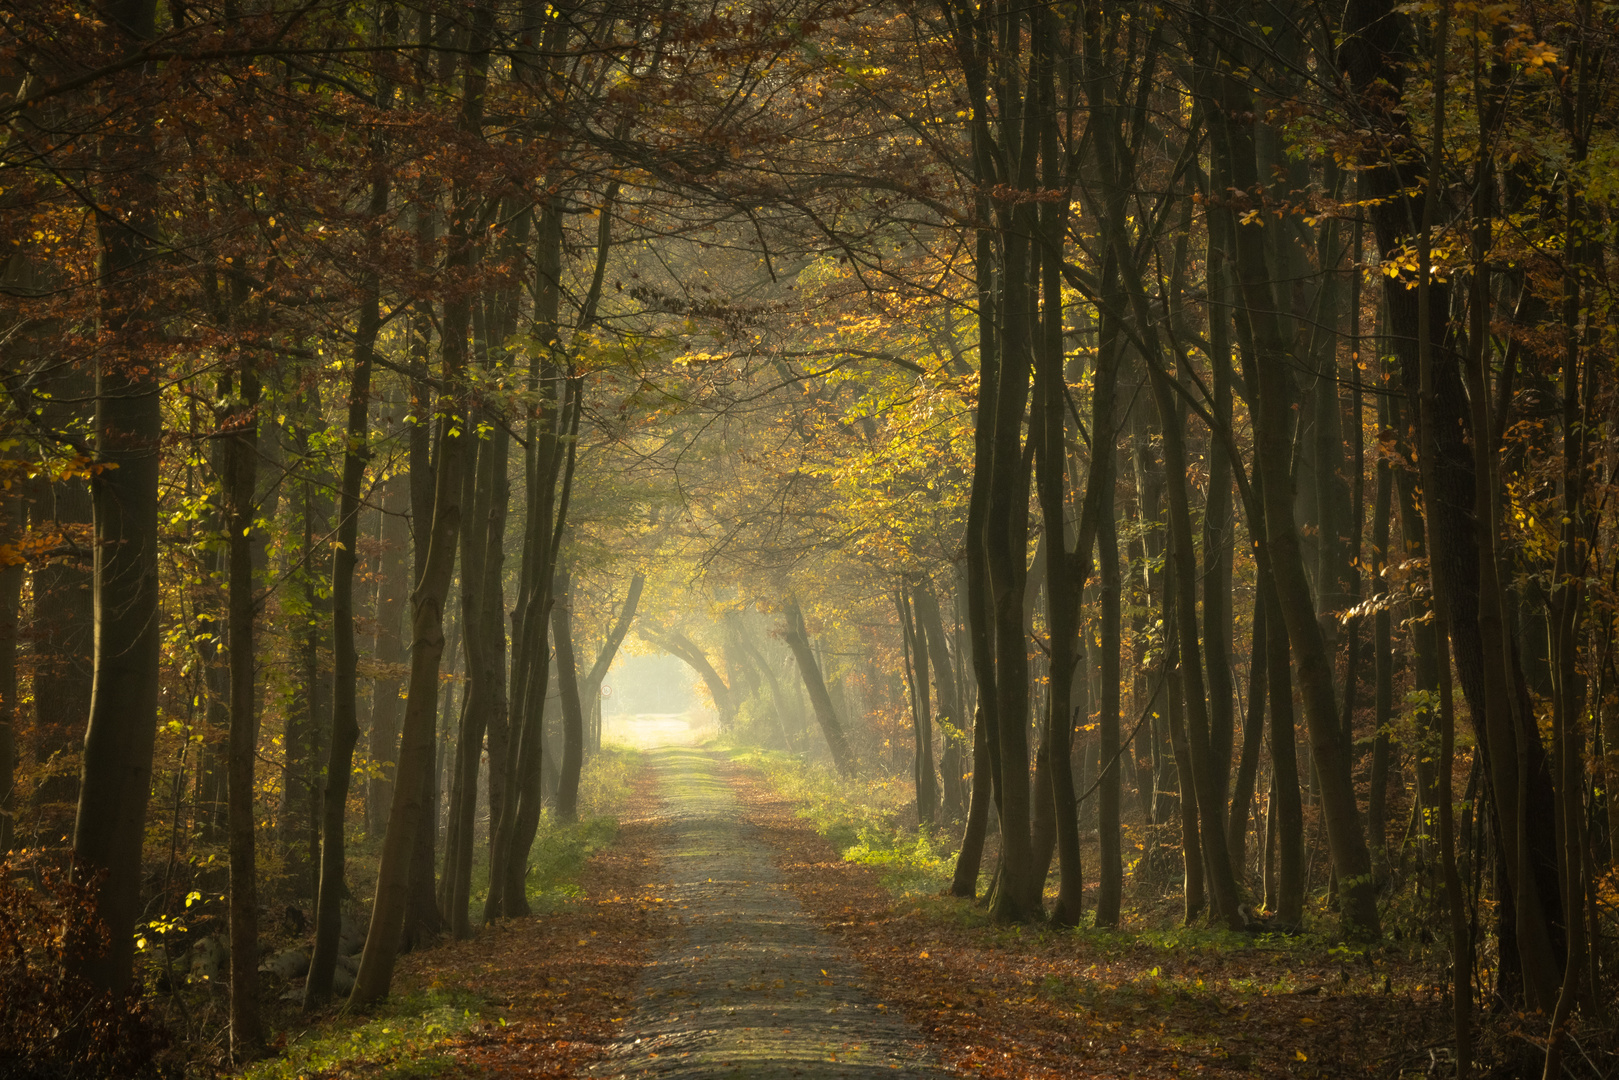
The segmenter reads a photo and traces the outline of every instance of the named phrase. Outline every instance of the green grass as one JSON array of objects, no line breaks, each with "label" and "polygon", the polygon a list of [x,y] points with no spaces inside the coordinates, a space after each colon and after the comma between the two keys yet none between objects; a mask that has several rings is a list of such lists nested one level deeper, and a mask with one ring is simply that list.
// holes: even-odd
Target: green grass
[{"label": "green grass", "polygon": [[865,777],[846,780],[824,765],[808,764],[793,754],[740,747],[727,749],[729,759],[758,768],[775,790],[799,805],[798,815],[806,820],[841,853],[844,859],[876,869],[884,886],[898,897],[914,897],[936,894],[950,884],[955,852],[953,839],[918,828],[905,820],[915,814],[909,777]]},{"label": "green grass", "polygon": [[384,1080],[411,1080],[439,1075],[455,1063],[439,1050],[455,1037],[480,1021],[485,999],[466,990],[435,990],[392,998],[360,1022],[341,1016],[323,1029],[288,1038],[288,1046],[280,1057],[256,1064],[241,1074],[243,1080],[306,1080],[341,1075],[364,1065],[366,1074]]},{"label": "green grass", "polygon": [[[450,1070],[456,1063],[443,1050],[456,1037],[483,1019],[488,999],[467,989],[435,989],[395,995],[362,1016],[343,1012],[301,1033],[286,1032],[286,1047],[276,1058],[255,1064],[240,1075],[243,1080],[310,1080],[356,1074],[379,1080],[425,1080]],[[628,802],[640,753],[615,745],[590,756],[581,772],[579,822],[564,825],[548,810],[543,815],[530,856],[527,897],[536,915],[546,915],[583,895],[579,880],[590,856],[610,845],[617,834],[618,820]],[[487,889],[487,844],[479,843],[473,874],[473,910],[476,917]]]},{"label": "green grass", "polygon": [[[530,854],[526,896],[535,914],[550,914],[582,895],[577,882],[589,857],[612,844],[617,835],[618,821],[630,797],[633,778],[639,766],[641,754],[637,749],[608,744],[587,759],[581,772],[579,795],[579,821],[570,824],[561,822],[549,808],[543,811]],[[474,912],[480,911],[488,891],[488,843],[479,843],[475,848],[470,890]]]}]

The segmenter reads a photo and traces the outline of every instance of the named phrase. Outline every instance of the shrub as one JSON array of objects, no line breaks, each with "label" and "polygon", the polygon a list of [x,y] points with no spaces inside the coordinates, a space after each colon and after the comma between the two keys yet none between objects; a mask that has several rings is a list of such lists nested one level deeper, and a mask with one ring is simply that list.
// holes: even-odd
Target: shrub
[{"label": "shrub", "polygon": [[156,1076],[158,1054],[169,1042],[134,989],[122,994],[99,992],[74,972],[82,962],[105,952],[108,934],[95,915],[92,888],[46,870],[32,883],[9,862],[0,862],[0,1004],[0,1077],[4,1080],[92,1080]]}]

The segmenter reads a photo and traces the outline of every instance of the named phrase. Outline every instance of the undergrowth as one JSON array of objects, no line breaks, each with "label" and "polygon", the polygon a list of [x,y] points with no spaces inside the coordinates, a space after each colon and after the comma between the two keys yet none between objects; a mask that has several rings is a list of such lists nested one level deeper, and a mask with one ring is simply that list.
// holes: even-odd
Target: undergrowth
[{"label": "undergrowth", "polygon": [[[967,925],[1010,940],[1049,934],[1080,934],[1103,956],[1132,952],[1174,954],[1264,953],[1314,958],[1328,952],[1330,939],[1320,934],[1250,934],[1203,926],[1185,926],[1138,917],[1125,929],[1096,929],[1091,923],[1095,910],[1087,910],[1081,926],[1073,930],[1035,926],[995,927],[984,907],[943,896],[951,883],[957,849],[958,827],[936,832],[914,826],[915,805],[908,776],[842,778],[827,766],[778,751],[738,746],[725,749],[731,760],[757,769],[774,790],[797,805],[797,812],[837,849],[845,860],[875,868],[885,889],[898,898],[910,899],[929,917]],[[979,894],[987,890],[994,860],[986,858]],[[1055,869],[1048,887],[1055,888]]]},{"label": "undergrowth", "polygon": [[[275,1036],[276,1057],[254,1065],[241,1074],[242,1080],[305,1080],[356,1075],[383,1080],[424,1080],[450,1070],[456,1064],[446,1051],[451,1041],[482,1020],[491,1002],[476,990],[441,988],[454,977],[439,971],[432,988],[398,993],[364,1015],[340,1011],[297,1033],[297,1024]],[[552,913],[584,894],[579,882],[590,856],[614,843],[619,819],[628,803],[640,754],[632,749],[610,745],[588,758],[581,773],[578,822],[563,824],[549,808],[543,813],[531,854],[526,896],[536,917]],[[481,909],[488,878],[487,845],[480,842],[474,871],[472,907],[475,913]]]},{"label": "undergrowth", "polygon": [[[632,781],[641,756],[635,749],[609,744],[588,757],[581,772],[577,823],[563,823],[549,806],[543,811],[531,852],[525,896],[535,914],[551,913],[582,894],[577,882],[589,857],[611,845],[617,834],[618,820],[629,800]],[[488,844],[479,844],[475,852],[471,886],[474,910],[480,910],[488,890]]]},{"label": "undergrowth", "polygon": [[934,895],[950,885],[955,849],[954,838],[914,826],[915,804],[908,777],[842,778],[825,765],[805,762],[798,756],[775,751],[738,747],[727,751],[731,760],[759,769],[773,788],[799,806],[798,813],[837,849],[845,860],[876,869],[885,888],[899,897]]},{"label": "undergrowth", "polygon": [[412,1080],[434,1076],[448,1069],[455,1062],[442,1050],[447,1042],[480,1021],[484,999],[467,990],[435,990],[393,997],[360,1023],[341,1016],[326,1027],[287,1038],[283,1055],[248,1068],[241,1080],[311,1080],[348,1074],[363,1068],[365,1075],[383,1080]]}]

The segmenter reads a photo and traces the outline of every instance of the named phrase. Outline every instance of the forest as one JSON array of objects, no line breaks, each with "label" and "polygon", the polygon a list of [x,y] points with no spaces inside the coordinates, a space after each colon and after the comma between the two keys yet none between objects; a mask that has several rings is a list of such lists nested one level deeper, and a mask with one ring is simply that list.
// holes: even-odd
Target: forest
[{"label": "forest", "polygon": [[688,670],[722,744],[784,754],[835,783],[898,791],[902,832],[949,860],[944,890],[987,925],[1096,936],[1178,925],[1364,957],[1417,948],[1442,1020],[1426,1075],[1619,1076],[1619,656],[1619,440],[1619,7],[1595,0],[1160,0],[8,0],[0,16],[0,1075],[210,1075],[282,1052],[299,1017],[362,1013],[395,995],[400,958],[554,914],[534,899],[535,851],[582,819],[580,787],[608,760],[616,664],[661,654]]}]

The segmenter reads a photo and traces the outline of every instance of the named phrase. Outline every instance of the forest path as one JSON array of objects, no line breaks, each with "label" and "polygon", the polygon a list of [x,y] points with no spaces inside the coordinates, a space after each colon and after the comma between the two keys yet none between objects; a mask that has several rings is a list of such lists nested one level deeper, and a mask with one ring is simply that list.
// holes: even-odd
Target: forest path
[{"label": "forest path", "polygon": [[722,774],[719,756],[698,749],[665,747],[646,754],[659,779],[661,864],[653,874],[649,892],[662,898],[679,921],[671,938],[653,949],[620,1040],[592,1074],[629,1080],[694,1077],[799,1078],[806,1080],[861,1080],[879,1077],[943,1077],[919,1033],[862,990],[860,966],[833,937],[816,926],[787,886],[757,828],[744,821],[743,807]]}]

